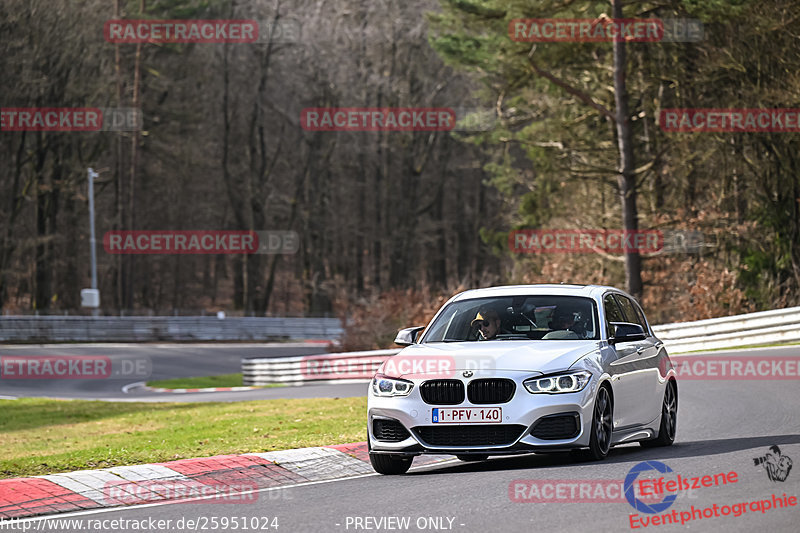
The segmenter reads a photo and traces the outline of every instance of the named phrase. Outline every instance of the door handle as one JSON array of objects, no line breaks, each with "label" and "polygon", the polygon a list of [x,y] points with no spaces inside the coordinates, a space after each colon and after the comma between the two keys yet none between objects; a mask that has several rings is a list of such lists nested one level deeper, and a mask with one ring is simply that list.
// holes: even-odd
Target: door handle
[{"label": "door handle", "polygon": [[641,355],[646,349],[647,348],[641,347],[637,349],[637,354]]}]

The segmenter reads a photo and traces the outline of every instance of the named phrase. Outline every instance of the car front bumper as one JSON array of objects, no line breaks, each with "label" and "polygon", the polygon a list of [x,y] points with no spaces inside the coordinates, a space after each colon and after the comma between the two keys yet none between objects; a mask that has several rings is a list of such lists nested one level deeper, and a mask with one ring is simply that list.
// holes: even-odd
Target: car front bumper
[{"label": "car front bumper", "polygon": [[[407,397],[379,397],[374,395],[370,387],[368,398],[368,429],[370,450],[374,453],[386,453],[410,455],[430,454],[485,455],[497,455],[566,450],[589,446],[592,417],[597,381],[593,378],[583,390],[575,393],[545,394],[531,394],[523,385],[523,381],[537,376],[529,372],[516,372],[500,373],[496,372],[485,376],[476,375],[473,379],[484,377],[513,379],[517,387],[511,400],[505,403],[473,404],[467,399],[457,405],[433,405],[424,402],[420,393],[420,385],[425,379],[414,379],[414,388]],[[490,424],[444,424],[432,422],[432,409],[437,408],[483,408],[500,407],[502,411],[502,422]],[[541,419],[555,415],[571,415],[577,417],[577,433],[569,438],[537,438],[530,433]],[[461,444],[466,440],[470,440],[481,433],[482,429],[472,430],[469,426],[481,426],[490,432],[498,426],[515,426],[519,433],[517,437],[505,439],[502,444],[483,442],[471,442],[467,445]],[[408,433],[408,438],[397,441],[378,440],[373,432],[375,419],[394,420],[403,426]],[[428,442],[425,437],[433,432],[453,434],[459,438],[452,439],[460,443],[446,442],[447,438],[438,438],[436,443]],[[508,428],[500,428],[507,435],[514,433]],[[469,380],[463,380],[466,389]],[[440,428],[434,430],[424,428]]]}]

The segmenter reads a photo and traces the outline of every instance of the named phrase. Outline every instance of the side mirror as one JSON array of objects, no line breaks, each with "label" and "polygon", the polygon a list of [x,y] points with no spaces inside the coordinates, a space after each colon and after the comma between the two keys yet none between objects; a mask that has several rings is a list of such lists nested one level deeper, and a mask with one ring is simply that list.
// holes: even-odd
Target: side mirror
[{"label": "side mirror", "polygon": [[631,342],[644,340],[647,337],[641,325],[622,322],[611,322],[610,324],[614,331],[614,336],[609,339],[609,343],[614,344],[622,342]]},{"label": "side mirror", "polygon": [[396,345],[404,346],[408,346],[416,343],[417,336],[426,326],[418,326],[402,329],[399,331],[394,341]]}]

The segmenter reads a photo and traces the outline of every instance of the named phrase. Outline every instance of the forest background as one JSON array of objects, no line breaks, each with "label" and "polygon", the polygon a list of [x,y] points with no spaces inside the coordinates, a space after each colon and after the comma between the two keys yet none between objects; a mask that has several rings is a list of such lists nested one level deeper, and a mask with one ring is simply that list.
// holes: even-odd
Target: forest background
[{"label": "forest background", "polygon": [[[341,316],[347,325],[344,349],[389,346],[398,327],[425,323],[442,302],[459,290],[501,284],[560,282],[611,284],[638,295],[652,323],[692,320],[800,304],[800,133],[684,133],[663,131],[658,122],[664,108],[800,108],[800,4],[792,0],[529,1],[513,0],[252,0],[3,0],[0,7],[0,107],[138,107],[145,121],[140,131],[80,133],[0,132],[0,309],[7,314],[80,314],[80,289],[90,285],[87,167],[101,171],[95,188],[98,236],[112,230],[293,230],[300,236],[299,252],[291,255],[112,255],[97,247],[103,314],[194,314],[217,311],[255,316]],[[697,42],[620,43],[596,42],[524,43],[509,38],[509,20],[523,18],[623,17],[701,20],[704,36]],[[631,229],[702,232],[704,245],[685,254],[514,254],[507,239],[513,229]],[[110,19],[254,19],[272,27],[290,23],[301,31],[295,38],[255,44],[111,44],[103,38],[103,24]],[[449,132],[312,132],[301,128],[301,111],[310,107],[448,107],[472,124]]]}]

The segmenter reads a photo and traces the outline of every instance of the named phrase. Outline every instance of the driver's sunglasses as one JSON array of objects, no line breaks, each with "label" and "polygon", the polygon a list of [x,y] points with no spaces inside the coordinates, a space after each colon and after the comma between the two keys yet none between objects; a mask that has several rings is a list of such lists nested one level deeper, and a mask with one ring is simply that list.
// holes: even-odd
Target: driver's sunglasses
[{"label": "driver's sunglasses", "polygon": [[490,323],[489,321],[485,320],[480,324],[481,329],[482,328],[489,327]]}]

